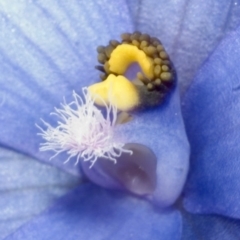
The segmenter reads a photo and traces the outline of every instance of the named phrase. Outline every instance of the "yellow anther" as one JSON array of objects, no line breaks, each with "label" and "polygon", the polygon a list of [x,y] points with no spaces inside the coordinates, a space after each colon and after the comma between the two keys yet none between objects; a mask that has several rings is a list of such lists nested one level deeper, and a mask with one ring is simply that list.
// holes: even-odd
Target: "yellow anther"
[{"label": "yellow anther", "polygon": [[95,103],[101,106],[103,106],[103,100],[109,104],[114,105],[120,110],[123,111],[127,111],[132,109],[138,105],[139,103],[139,96],[136,88],[133,83],[123,76],[116,76],[112,74],[110,74],[105,81],[93,84],[88,89],[91,95],[95,98],[96,98]]}]

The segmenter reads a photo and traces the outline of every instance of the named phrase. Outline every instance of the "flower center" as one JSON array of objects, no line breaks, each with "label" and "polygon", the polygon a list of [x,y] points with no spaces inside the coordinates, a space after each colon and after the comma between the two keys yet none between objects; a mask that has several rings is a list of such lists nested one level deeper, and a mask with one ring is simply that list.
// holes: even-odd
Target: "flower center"
[{"label": "flower center", "polygon": [[[134,32],[133,34],[125,33],[121,35],[122,40],[121,43],[115,40],[111,40],[107,46],[100,46],[97,48],[98,54],[98,60],[102,65],[95,67],[103,73],[99,76],[103,81],[89,87],[90,92],[94,95],[98,95],[110,104],[115,104],[118,109],[122,111],[129,111],[135,109],[140,109],[160,104],[164,99],[167,94],[174,86],[176,76],[174,68],[165,50],[161,43],[157,38],[151,37],[147,34],[142,34],[139,32]],[[141,69],[136,75],[134,81],[131,81],[124,76],[126,72],[133,63],[138,63]],[[96,103],[102,105],[97,100]]]}]

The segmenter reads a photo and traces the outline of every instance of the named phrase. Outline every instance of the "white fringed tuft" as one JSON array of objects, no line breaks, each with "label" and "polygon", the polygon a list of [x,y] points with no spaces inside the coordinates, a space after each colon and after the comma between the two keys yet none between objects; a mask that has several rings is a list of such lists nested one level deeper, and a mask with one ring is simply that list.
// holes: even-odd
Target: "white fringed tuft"
[{"label": "white fringed tuft", "polygon": [[55,109],[55,112],[51,113],[59,118],[58,124],[55,128],[43,120],[42,121],[46,127],[46,130],[36,125],[41,131],[41,133],[37,133],[47,142],[41,143],[40,147],[40,151],[46,151],[51,150],[55,152],[51,159],[63,152],[67,152],[69,156],[64,163],[67,163],[71,158],[76,157],[76,166],[81,158],[84,161],[90,161],[91,163],[90,167],[92,167],[98,158],[106,158],[116,163],[117,159],[123,152],[132,153],[132,151],[123,148],[124,144],[115,137],[114,130],[117,118],[117,107],[104,103],[107,113],[105,118],[102,113],[94,104],[94,100],[89,93],[87,88],[83,88],[84,99],[83,99],[73,91],[73,94],[74,101],[68,104],[64,101],[61,105],[61,109]]}]

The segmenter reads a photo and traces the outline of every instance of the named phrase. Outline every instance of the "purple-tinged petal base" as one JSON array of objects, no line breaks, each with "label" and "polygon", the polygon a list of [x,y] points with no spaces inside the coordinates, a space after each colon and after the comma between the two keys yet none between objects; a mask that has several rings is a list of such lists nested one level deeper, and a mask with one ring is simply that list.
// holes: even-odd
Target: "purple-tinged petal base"
[{"label": "purple-tinged petal base", "polygon": [[82,239],[86,239],[97,240],[101,239],[112,240],[123,240],[121,239],[134,240],[181,240],[181,217],[178,211],[174,210],[170,210],[165,212],[161,212],[153,207],[145,201],[130,197],[115,191],[108,191],[95,186],[91,184],[86,184],[78,187],[75,191],[68,194],[47,211],[43,213],[11,235],[5,240],[26,240],[58,239],[65,238],[69,240]]},{"label": "purple-tinged petal base", "polygon": [[240,221],[233,219],[215,215],[203,215],[195,214],[183,213],[182,218],[183,216],[183,231],[181,240],[236,240],[240,240]]}]

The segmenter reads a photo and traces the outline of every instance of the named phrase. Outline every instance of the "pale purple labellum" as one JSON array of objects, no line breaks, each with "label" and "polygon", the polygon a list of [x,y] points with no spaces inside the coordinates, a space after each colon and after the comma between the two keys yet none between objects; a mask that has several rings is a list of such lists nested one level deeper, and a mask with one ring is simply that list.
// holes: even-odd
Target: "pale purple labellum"
[{"label": "pale purple labellum", "polygon": [[81,163],[84,171],[90,180],[101,186],[109,188],[126,189],[132,193],[139,195],[145,195],[152,194],[156,187],[156,173],[157,159],[154,153],[147,147],[141,144],[133,143],[129,143],[124,146],[125,149],[131,150],[133,154],[123,153],[117,160],[115,164],[109,161],[102,159],[95,164],[92,169],[89,169],[89,163],[85,162]]}]

